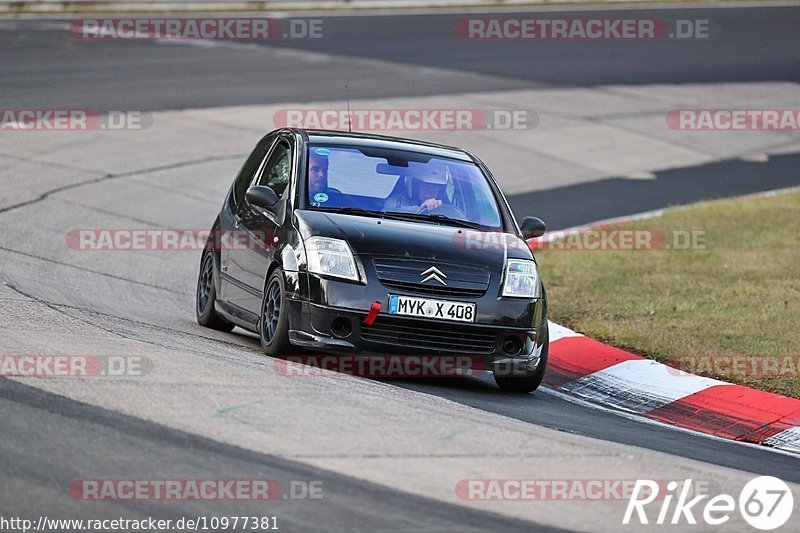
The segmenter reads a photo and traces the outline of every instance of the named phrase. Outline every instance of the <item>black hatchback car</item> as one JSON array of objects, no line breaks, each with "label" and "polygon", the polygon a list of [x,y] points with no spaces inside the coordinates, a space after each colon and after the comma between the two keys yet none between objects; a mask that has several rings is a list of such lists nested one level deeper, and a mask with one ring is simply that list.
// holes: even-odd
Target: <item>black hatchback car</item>
[{"label": "black hatchback car", "polygon": [[519,227],[496,181],[481,161],[462,149],[398,138],[342,132],[281,129],[264,136],[244,163],[225,200],[202,255],[196,302],[197,320],[201,325],[230,332],[235,325],[259,334],[264,352],[277,357],[302,349],[338,354],[383,354],[468,355],[483,361],[503,390],[532,391],[540,385],[545,369],[549,344],[546,297],[533,254],[523,239],[544,234],[544,222],[527,216]]}]

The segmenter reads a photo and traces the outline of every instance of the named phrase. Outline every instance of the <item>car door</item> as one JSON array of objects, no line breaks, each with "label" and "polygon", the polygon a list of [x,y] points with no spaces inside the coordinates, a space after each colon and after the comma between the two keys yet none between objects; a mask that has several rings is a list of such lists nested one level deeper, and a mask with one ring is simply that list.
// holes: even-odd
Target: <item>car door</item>
[{"label": "car door", "polygon": [[275,135],[270,135],[263,138],[256,146],[248,157],[234,181],[219,216],[219,227],[214,238],[220,254],[221,265],[220,288],[219,299],[223,302],[227,302],[232,292],[230,287],[238,281],[229,275],[230,247],[235,235],[235,229],[238,222],[238,212],[245,199],[246,191],[254,180],[256,175],[261,168],[275,140]]},{"label": "car door", "polygon": [[248,312],[259,315],[263,288],[267,268],[271,264],[286,210],[285,205],[287,201],[290,180],[292,175],[292,149],[289,140],[278,136],[250,186],[261,185],[271,187],[279,199],[274,209],[269,210],[251,205],[246,199],[241,203],[234,218],[234,226],[237,236],[236,245],[229,251],[228,274],[237,281],[229,287],[228,301]]}]

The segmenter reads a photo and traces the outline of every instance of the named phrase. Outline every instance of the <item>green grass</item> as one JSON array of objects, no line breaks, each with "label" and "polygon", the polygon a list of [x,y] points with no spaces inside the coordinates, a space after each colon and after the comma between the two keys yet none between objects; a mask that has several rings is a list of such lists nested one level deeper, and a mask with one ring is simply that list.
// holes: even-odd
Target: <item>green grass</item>
[{"label": "green grass", "polygon": [[794,192],[765,198],[734,199],[700,203],[684,208],[667,210],[662,217],[616,225],[607,229],[640,229],[661,231],[669,243],[674,230],[705,231],[705,248],[689,250],[655,250],[637,251],[543,250],[535,252],[548,293],[551,319],[575,330],[613,345],[667,363],[698,357],[742,356],[771,357],[782,356],[795,364],[776,372],[756,373],[747,371],[729,373],[699,372],[713,377],[800,398],[800,377],[797,372],[800,349],[800,193]]}]

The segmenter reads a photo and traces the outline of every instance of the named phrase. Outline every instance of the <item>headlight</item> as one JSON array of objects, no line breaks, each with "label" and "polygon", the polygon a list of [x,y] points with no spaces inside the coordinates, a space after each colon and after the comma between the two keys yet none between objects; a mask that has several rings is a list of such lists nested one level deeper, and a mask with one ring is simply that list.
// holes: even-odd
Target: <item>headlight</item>
[{"label": "headlight", "polygon": [[535,261],[523,260],[507,260],[504,284],[501,296],[510,297],[535,298],[539,297],[539,283],[537,267]]},{"label": "headlight", "polygon": [[324,275],[355,280],[359,279],[354,257],[350,248],[344,240],[320,237],[311,237],[304,242],[307,254],[308,271]]}]

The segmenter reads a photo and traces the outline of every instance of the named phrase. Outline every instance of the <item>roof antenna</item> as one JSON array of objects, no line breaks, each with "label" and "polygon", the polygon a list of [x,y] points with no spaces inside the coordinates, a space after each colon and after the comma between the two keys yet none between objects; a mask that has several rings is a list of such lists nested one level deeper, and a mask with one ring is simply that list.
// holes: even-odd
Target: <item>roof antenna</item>
[{"label": "roof antenna", "polygon": [[348,129],[349,133],[352,133],[352,123],[350,107],[349,95],[348,86],[349,85],[345,84],[345,88],[347,105],[347,110],[348,114],[347,117],[348,125]]}]

